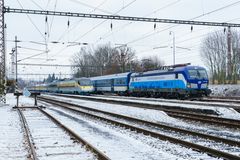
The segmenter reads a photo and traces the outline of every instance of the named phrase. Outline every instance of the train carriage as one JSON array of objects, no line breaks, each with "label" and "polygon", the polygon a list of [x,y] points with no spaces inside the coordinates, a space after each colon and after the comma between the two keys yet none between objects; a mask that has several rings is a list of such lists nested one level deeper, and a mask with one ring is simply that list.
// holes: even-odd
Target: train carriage
[{"label": "train carriage", "polygon": [[130,78],[131,72],[125,72],[127,73],[123,73],[110,75],[103,76],[93,77],[91,79],[93,83],[94,89],[95,87],[95,92],[97,93],[112,92],[110,93],[126,94],[124,93],[128,92],[128,86]]},{"label": "train carriage", "polygon": [[145,96],[157,97],[174,98],[179,98],[200,97],[209,95],[211,91],[208,88],[208,84],[209,82],[206,70],[205,68],[198,66],[192,66],[189,64],[178,64],[180,65],[168,66],[164,66],[157,70],[150,71],[138,73],[131,73],[131,72],[116,74],[94,77],[90,79],[94,82],[93,83],[95,93],[105,93],[107,92],[116,93],[120,95]]},{"label": "train carriage", "polygon": [[46,92],[55,93],[61,93],[78,94],[88,94],[92,92],[93,92],[93,86],[91,80],[88,78],[77,78],[73,79],[68,79],[56,81],[54,81],[48,84],[45,84],[28,87],[30,91]]},{"label": "train carriage", "polygon": [[91,80],[88,78],[76,78],[78,79],[74,79],[61,81],[58,82],[57,85],[58,90],[56,91],[59,93],[82,94],[87,94],[93,91],[93,88]]},{"label": "train carriage", "polygon": [[38,84],[34,86],[27,87],[28,90],[32,92],[47,92],[47,90],[48,86],[45,84]]}]

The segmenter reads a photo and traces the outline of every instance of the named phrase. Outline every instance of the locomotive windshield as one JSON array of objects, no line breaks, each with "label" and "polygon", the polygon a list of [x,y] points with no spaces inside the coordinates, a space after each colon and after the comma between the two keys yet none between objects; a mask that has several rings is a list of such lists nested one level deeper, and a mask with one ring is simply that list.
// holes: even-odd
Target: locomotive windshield
[{"label": "locomotive windshield", "polygon": [[207,78],[207,74],[206,70],[202,69],[190,69],[189,71],[188,69],[189,75],[189,77],[192,79],[207,79],[208,77]]},{"label": "locomotive windshield", "polygon": [[92,83],[90,79],[81,79],[83,80],[79,80],[78,83],[82,86],[88,86],[92,85]]}]

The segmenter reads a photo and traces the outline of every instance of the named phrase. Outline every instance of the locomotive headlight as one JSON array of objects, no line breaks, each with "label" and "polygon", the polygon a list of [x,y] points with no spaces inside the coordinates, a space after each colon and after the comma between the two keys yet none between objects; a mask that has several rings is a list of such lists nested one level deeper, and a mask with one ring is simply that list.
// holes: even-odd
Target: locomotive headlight
[{"label": "locomotive headlight", "polygon": [[191,88],[191,84],[189,83],[187,83],[187,88]]}]

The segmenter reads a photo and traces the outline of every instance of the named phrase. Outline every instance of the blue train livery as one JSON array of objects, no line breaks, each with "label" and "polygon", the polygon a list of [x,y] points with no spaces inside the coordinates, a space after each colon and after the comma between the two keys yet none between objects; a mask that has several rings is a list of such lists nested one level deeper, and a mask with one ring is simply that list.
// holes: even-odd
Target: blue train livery
[{"label": "blue train livery", "polygon": [[125,73],[101,76],[90,78],[93,82],[94,90],[98,93],[111,92],[123,95],[142,96],[152,97],[179,98],[200,97],[204,96],[208,96],[212,91],[207,87],[209,82],[206,70],[204,67],[196,66],[192,66],[188,64],[181,64],[179,65],[169,66],[165,66],[157,70],[150,71],[138,73],[133,73],[129,72]]},{"label": "blue train livery", "polygon": [[92,80],[95,92],[98,93],[112,92],[120,94],[125,94],[127,93],[129,88],[129,84],[131,72],[127,72],[125,73],[115,74],[103,76],[93,77],[90,79]]}]

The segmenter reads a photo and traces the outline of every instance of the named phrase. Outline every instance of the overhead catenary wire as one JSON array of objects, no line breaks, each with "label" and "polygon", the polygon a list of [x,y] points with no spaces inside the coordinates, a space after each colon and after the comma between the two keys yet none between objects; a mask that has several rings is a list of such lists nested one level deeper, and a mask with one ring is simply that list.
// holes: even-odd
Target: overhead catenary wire
[{"label": "overhead catenary wire", "polygon": [[[176,38],[178,41],[177,40],[176,45],[178,45],[185,42],[194,40],[195,39],[199,39],[200,42],[200,39],[199,38],[205,37],[205,36],[209,34],[210,33],[206,33],[192,37],[187,39],[183,39],[187,34],[185,33],[181,35],[180,35],[178,39],[176,36]],[[234,18],[236,19],[232,19],[224,22],[227,22],[225,23],[229,22],[239,19],[240,19],[240,18]],[[210,28],[203,28],[205,29],[197,30],[197,32],[204,30],[208,30]],[[213,31],[215,32],[220,32],[225,30],[225,27],[224,30],[220,29],[218,30]],[[158,43],[163,44],[168,41],[163,41],[165,42],[160,42]],[[180,40],[179,42],[179,38],[182,39],[184,40]],[[196,31],[195,32],[196,34]]]},{"label": "overhead catenary wire", "polygon": [[115,29],[115,28],[114,27],[114,29]]},{"label": "overhead catenary wire", "polygon": [[[105,20],[101,22],[96,25],[89,30],[85,33],[79,37],[74,40],[75,41],[77,41],[85,36],[92,31],[97,28],[102,24],[108,20]],[[128,7],[136,1],[137,0],[132,0],[134,1],[129,2],[127,5],[120,9],[116,12],[113,14],[117,14],[124,9]],[[64,51],[67,47],[62,48],[59,52],[58,52],[52,56],[50,57],[53,57],[59,54]]]},{"label": "overhead catenary wire", "polygon": [[[38,32],[42,37],[44,40],[45,38],[43,34],[37,26],[33,21],[29,15],[30,14],[26,14],[26,15],[32,24]],[[23,5],[21,4],[19,0],[17,0],[18,3],[23,10]]]},{"label": "overhead catenary wire", "polygon": [[[54,19],[55,16],[53,16],[50,24],[49,35],[50,37],[51,33]],[[56,10],[58,0],[55,0],[54,9],[55,12]]]},{"label": "overhead catenary wire", "polygon": [[106,10],[100,9],[102,8],[97,8],[88,4],[82,2],[78,0],[68,0],[76,3],[77,3],[89,8],[100,11],[104,13],[110,14],[114,14],[111,12]]},{"label": "overhead catenary wire", "polygon": [[[178,41],[177,40],[176,44],[184,43],[182,42],[188,41],[202,37],[203,37],[209,34],[210,33],[206,33],[196,36],[195,36],[191,38],[186,39],[183,38],[190,34],[192,33],[184,33],[178,36],[176,36],[176,38]],[[224,22],[226,23],[237,20],[240,20],[240,18],[236,18],[232,19]],[[209,27],[206,27],[208,28],[204,28],[196,31],[194,33],[205,30],[209,30]],[[166,41],[161,41],[157,43],[164,44],[167,42],[168,42],[168,40]],[[213,31],[215,32],[218,32],[223,30],[221,29],[217,30]],[[224,30],[224,34],[226,29],[227,28],[224,28],[223,32]],[[179,41],[179,38],[180,40],[182,41]],[[183,39],[185,40],[181,40],[182,39]]]},{"label": "overhead catenary wire", "polygon": [[39,8],[43,10],[44,10],[40,5],[33,0],[30,1],[37,6]]},{"label": "overhead catenary wire", "polygon": [[[73,26],[69,28],[71,29],[66,29],[63,33],[63,35],[62,33],[58,39],[58,41],[59,41],[64,38],[64,36],[76,28],[80,23],[80,22],[84,20],[82,17],[81,19],[76,22],[76,23],[72,25]],[[98,7],[100,7],[108,0],[105,0],[98,5],[91,10],[93,11],[87,12],[90,14],[94,12],[100,8]]]},{"label": "overhead catenary wire", "polygon": [[[134,40],[130,41],[126,43],[128,45],[129,43],[133,43],[143,39],[145,39],[153,35],[160,33],[169,29],[171,29],[180,25],[178,24],[171,26],[169,25],[165,27],[169,27],[164,29],[163,29],[159,31],[151,31],[146,33],[142,36],[141,37]],[[192,18],[188,20],[194,20],[202,17],[206,15],[210,15],[211,14],[222,10],[230,7],[235,6],[239,4],[240,4],[240,1],[238,1],[230,4],[216,9],[200,15]]]},{"label": "overhead catenary wire", "polygon": [[[80,39],[84,37],[92,31],[99,27],[100,26],[107,21],[107,19],[99,23],[93,27],[85,33],[74,40],[74,41],[78,41]],[[130,2],[122,8],[115,12],[113,15],[115,15],[122,11],[124,9],[128,7],[134,3],[135,2],[137,1],[135,0],[133,0]]]},{"label": "overhead catenary wire", "polygon": [[[98,42],[103,40],[104,39],[108,37],[112,34],[116,32],[118,32],[125,28],[126,27],[136,22],[128,22],[116,28],[115,31],[108,33],[110,32],[106,32],[103,36],[99,36],[101,37],[97,39],[94,43],[98,43]],[[145,15],[143,16],[146,17],[151,16],[151,15],[163,10],[176,4],[180,2],[182,0],[179,0],[172,2],[168,4],[167,4],[164,6],[155,10],[152,12]]]}]

